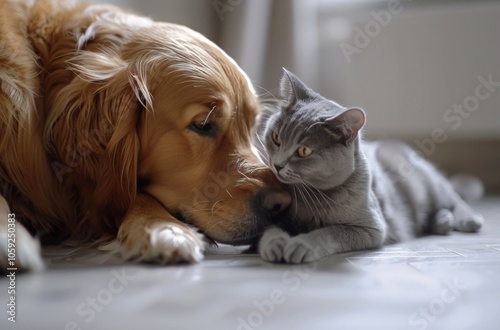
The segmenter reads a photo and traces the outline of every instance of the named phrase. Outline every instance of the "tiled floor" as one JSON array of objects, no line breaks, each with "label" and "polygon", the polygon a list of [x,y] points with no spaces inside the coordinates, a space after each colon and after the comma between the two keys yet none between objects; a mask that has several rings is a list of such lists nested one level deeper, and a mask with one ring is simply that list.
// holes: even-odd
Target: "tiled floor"
[{"label": "tiled floor", "polygon": [[[46,272],[17,276],[16,323],[9,323],[6,311],[0,319],[0,329],[145,329],[382,329],[386,330],[421,329],[463,329],[500,330],[500,198],[487,198],[476,207],[488,220],[479,234],[454,233],[445,237],[432,236],[401,244],[386,247],[380,251],[360,252],[333,256],[321,262],[302,266],[274,265],[263,262],[256,255],[242,254],[238,249],[226,247],[210,252],[202,263],[190,266],[161,267],[150,265],[128,265],[110,261],[105,265],[96,266],[80,260],[53,263]],[[0,283],[0,293],[5,311],[8,283],[4,278]]]}]

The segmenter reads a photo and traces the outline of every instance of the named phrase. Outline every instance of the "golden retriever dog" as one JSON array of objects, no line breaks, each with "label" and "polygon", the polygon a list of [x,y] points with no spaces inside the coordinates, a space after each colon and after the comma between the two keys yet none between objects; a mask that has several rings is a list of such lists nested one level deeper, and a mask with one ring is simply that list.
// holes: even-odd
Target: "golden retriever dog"
[{"label": "golden retriever dog", "polygon": [[200,34],[182,26],[158,22],[124,12],[113,6],[88,5],[56,0],[0,0],[0,261],[2,268],[39,269],[43,266],[38,242],[54,244],[67,240],[84,244],[110,242],[125,259],[163,263],[196,262],[202,259],[206,243],[213,241],[230,244],[252,244],[275,216],[289,205],[291,197],[279,185],[269,169],[265,168],[252,151],[249,136],[260,105],[247,76],[221,49]]}]

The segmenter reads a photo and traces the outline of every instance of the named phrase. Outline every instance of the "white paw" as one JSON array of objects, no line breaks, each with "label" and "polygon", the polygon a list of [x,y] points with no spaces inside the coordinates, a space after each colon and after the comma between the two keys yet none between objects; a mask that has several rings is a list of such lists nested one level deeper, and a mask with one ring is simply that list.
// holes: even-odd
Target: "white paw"
[{"label": "white paw", "polygon": [[[15,237],[8,237],[8,231],[7,224],[2,224],[0,230],[0,260],[1,272],[4,271],[8,272],[6,268],[17,268],[17,271],[40,271],[45,267],[41,257],[41,250],[39,241],[33,237],[31,235],[20,223],[15,223]],[[13,254],[13,250],[9,251],[9,242],[15,250],[15,254]],[[13,257],[13,263],[9,263],[9,257]]]},{"label": "white paw", "polygon": [[284,249],[286,245],[290,240],[290,236],[284,231],[275,227],[273,227],[266,230],[263,235],[259,243],[259,253],[262,259],[266,261],[273,262],[277,263],[283,260],[284,253]]},{"label": "white paw", "polygon": [[454,227],[454,216],[452,212],[448,209],[443,208],[438,211],[434,217],[433,221],[431,224],[431,229],[432,233],[440,235],[444,235],[449,233]]},{"label": "white paw", "polygon": [[291,238],[291,239],[286,246],[284,252],[284,258],[285,262],[293,264],[299,264],[304,263],[311,262],[320,258],[320,256],[314,246],[310,244],[300,235]]},{"label": "white paw", "polygon": [[484,222],[482,215],[473,210],[468,204],[462,203],[463,204],[458,204],[455,208],[453,212],[455,221],[454,224],[455,230],[462,232],[475,232],[479,230],[482,226]]},{"label": "white paw", "polygon": [[468,215],[457,219],[456,217],[455,222],[455,228],[457,231],[464,232],[477,232],[482,226],[484,222],[484,218],[478,213],[472,213]]},{"label": "white paw", "polygon": [[164,264],[169,264],[183,262],[200,262],[203,258],[204,246],[203,237],[193,229],[183,226],[171,223],[158,222],[150,226],[139,232],[128,233],[128,236],[118,234],[121,245],[121,254],[124,259],[129,260],[152,262]]}]

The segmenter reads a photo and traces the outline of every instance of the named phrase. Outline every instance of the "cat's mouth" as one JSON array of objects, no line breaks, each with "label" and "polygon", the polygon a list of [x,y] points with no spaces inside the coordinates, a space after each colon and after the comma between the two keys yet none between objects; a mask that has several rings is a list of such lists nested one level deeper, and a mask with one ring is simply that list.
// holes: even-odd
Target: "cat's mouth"
[{"label": "cat's mouth", "polygon": [[275,175],[280,182],[286,184],[295,184],[299,182],[298,180],[287,176],[281,175],[283,174],[277,173],[275,171]]}]

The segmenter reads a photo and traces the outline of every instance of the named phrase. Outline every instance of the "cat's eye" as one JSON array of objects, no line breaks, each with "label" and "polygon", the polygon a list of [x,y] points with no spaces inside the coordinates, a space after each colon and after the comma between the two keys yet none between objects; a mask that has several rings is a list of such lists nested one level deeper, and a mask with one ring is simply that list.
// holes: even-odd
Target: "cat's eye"
[{"label": "cat's eye", "polygon": [[273,141],[276,145],[280,146],[282,142],[277,132],[275,131],[272,132],[272,137]]},{"label": "cat's eye", "polygon": [[313,152],[314,151],[310,148],[305,146],[300,146],[297,150],[297,152],[298,156],[302,158],[306,158],[310,156]]}]

